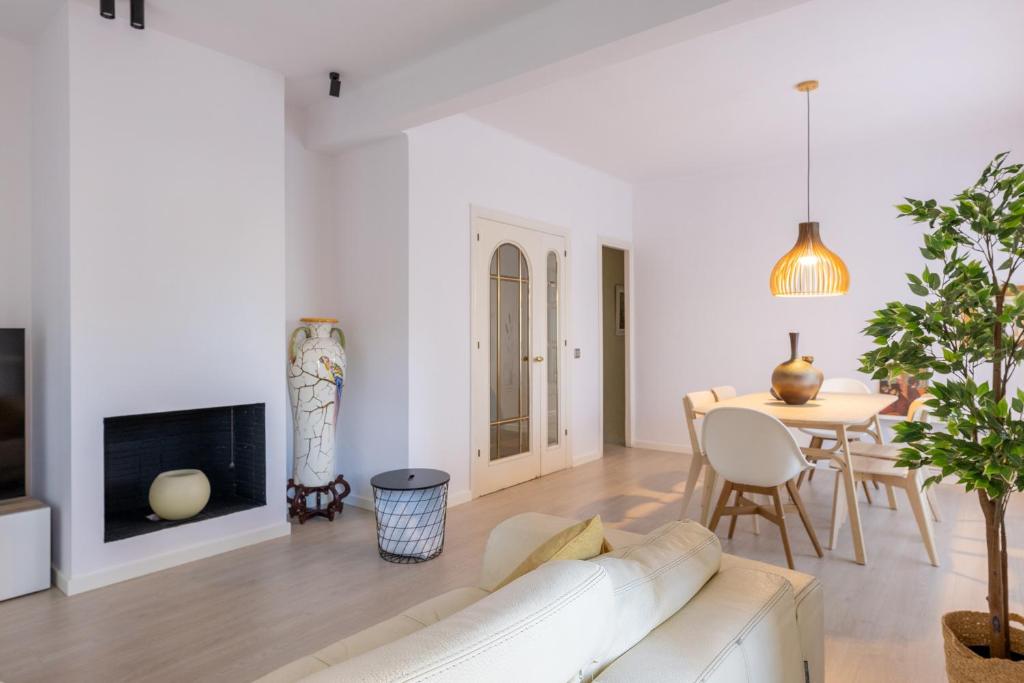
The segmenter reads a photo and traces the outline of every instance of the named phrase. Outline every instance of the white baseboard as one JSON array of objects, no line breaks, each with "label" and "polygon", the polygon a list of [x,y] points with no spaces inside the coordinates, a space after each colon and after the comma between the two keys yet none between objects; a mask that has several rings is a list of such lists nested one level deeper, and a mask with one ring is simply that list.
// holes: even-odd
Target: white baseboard
[{"label": "white baseboard", "polygon": [[68,587],[68,580],[60,570],[55,566],[51,566],[53,583],[60,591],[66,595],[70,595]]},{"label": "white baseboard", "polygon": [[67,577],[55,567],[52,568],[54,581],[58,588],[67,595],[73,595],[141,576],[243,547],[289,535],[291,531],[291,525],[286,522],[276,524],[208,542],[190,546],[171,552],[116,566],[81,576]]},{"label": "white baseboard", "polygon": [[[368,511],[374,512],[374,504],[372,498],[351,494],[343,500],[345,504]],[[449,491],[447,503],[447,507],[450,508],[463,504],[472,500],[472,495],[470,490],[463,490],[461,491]]]},{"label": "white baseboard", "polygon": [[472,500],[472,493],[469,489],[453,492],[449,492],[447,503],[449,508],[466,503]]},{"label": "white baseboard", "polygon": [[676,453],[691,454],[691,448],[686,445],[672,443],[640,440],[634,440],[632,444],[633,448],[662,451]]},{"label": "white baseboard", "polygon": [[374,508],[373,500],[367,497],[353,494],[351,494],[343,500],[344,505],[354,507],[368,511],[373,512]]},{"label": "white baseboard", "polygon": [[600,451],[596,451],[591,453],[575,456],[572,459],[572,467],[577,467],[581,465],[601,459],[604,454]]}]

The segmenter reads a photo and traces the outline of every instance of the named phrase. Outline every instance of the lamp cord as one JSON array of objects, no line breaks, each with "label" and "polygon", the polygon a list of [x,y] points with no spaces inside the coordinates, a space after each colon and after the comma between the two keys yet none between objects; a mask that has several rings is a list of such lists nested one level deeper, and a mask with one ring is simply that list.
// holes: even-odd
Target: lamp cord
[{"label": "lamp cord", "polygon": [[807,222],[810,222],[810,193],[811,171],[811,157],[810,148],[811,144],[810,129],[810,92],[809,88],[806,92],[807,130],[807,145],[806,166],[807,170],[806,179],[806,193],[807,215]]}]

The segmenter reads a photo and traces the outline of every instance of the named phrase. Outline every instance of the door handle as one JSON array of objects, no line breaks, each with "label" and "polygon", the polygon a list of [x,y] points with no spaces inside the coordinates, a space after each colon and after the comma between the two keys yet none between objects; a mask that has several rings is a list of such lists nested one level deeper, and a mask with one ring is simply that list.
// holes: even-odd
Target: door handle
[{"label": "door handle", "polygon": [[539,363],[544,361],[544,357],[539,355],[534,357],[534,362],[535,362]]}]

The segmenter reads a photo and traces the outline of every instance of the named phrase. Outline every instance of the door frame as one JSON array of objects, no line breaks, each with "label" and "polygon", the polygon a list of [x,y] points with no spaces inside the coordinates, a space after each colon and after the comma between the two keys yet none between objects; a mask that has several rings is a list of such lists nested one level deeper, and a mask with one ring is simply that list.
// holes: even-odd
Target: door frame
[{"label": "door frame", "polygon": [[598,374],[599,396],[598,409],[599,413],[600,457],[604,458],[604,360],[603,327],[604,297],[603,247],[607,247],[624,251],[624,281],[626,312],[625,355],[625,439],[626,447],[633,447],[633,435],[635,431],[633,398],[635,394],[634,387],[634,378],[633,331],[635,323],[635,309],[633,299],[633,246],[631,241],[610,237],[598,236],[597,252],[598,294],[597,298],[598,332]]},{"label": "door frame", "polygon": [[473,316],[477,306],[477,290],[476,285],[481,266],[475,257],[476,219],[484,219],[560,237],[565,241],[565,253],[562,260],[562,303],[560,314],[563,332],[561,394],[564,400],[564,414],[560,426],[563,430],[564,460],[561,469],[573,467],[571,415],[571,397],[572,375],[568,342],[570,328],[571,292],[571,267],[568,252],[572,251],[571,236],[567,228],[476,205],[470,203],[469,230],[470,292],[469,311],[470,315],[468,340],[470,359],[470,380],[467,394],[470,408],[470,449],[468,454],[470,461],[470,489],[472,498],[480,497],[477,465],[485,444],[489,444],[489,434],[485,435],[479,427],[482,410],[490,411],[488,406],[476,406],[473,395],[473,380],[482,362],[482,354],[476,353],[474,333]]}]

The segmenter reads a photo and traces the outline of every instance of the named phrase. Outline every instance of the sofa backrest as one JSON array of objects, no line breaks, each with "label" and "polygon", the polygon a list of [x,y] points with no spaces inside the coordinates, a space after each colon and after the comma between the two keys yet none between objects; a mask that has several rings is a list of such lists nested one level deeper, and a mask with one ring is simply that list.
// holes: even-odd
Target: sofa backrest
[{"label": "sofa backrest", "polygon": [[303,679],[309,683],[427,681],[464,682],[493,681],[529,681],[563,683],[576,677],[597,659],[607,633],[612,629],[613,600],[611,580],[602,565],[583,561],[555,561],[542,566],[464,609],[422,630]]},{"label": "sofa backrest", "polygon": [[614,592],[614,626],[606,635],[601,654],[592,673],[599,671],[632,647],[686,605],[720,569],[721,547],[718,537],[706,528],[693,521],[675,521],[663,525],[645,536],[638,543],[598,557],[590,561],[604,568],[611,578]]}]

